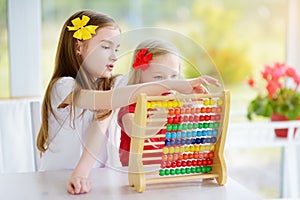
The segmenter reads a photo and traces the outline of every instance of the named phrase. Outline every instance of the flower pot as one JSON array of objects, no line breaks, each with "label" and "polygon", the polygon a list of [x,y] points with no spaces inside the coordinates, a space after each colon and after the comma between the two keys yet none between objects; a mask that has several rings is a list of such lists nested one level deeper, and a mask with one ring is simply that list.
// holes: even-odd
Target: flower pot
[{"label": "flower pot", "polygon": [[[288,133],[288,129],[287,128],[285,129],[275,129],[275,135],[280,138],[286,138]],[[287,119],[284,115],[276,114],[278,113],[273,113],[271,117],[271,121],[287,121],[290,119]],[[297,129],[296,127],[294,131],[294,136],[295,136]],[[296,119],[300,120],[300,116]]]}]

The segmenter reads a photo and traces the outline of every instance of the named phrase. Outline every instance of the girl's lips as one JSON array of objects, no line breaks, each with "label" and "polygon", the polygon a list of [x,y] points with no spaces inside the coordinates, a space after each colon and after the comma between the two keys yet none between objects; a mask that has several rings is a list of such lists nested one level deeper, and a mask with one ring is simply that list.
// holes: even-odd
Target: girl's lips
[{"label": "girl's lips", "polygon": [[111,64],[106,66],[109,71],[112,71],[114,66]]}]

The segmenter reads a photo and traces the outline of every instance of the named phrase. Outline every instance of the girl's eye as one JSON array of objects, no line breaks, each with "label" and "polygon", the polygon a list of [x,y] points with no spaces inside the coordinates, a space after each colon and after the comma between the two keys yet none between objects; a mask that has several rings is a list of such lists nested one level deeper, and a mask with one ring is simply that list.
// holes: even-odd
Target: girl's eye
[{"label": "girl's eye", "polygon": [[160,80],[164,78],[163,77],[159,75],[155,76],[154,75],[154,79]]},{"label": "girl's eye", "polygon": [[170,77],[173,79],[177,79],[179,77],[175,74]]},{"label": "girl's eye", "polygon": [[110,47],[108,46],[104,46],[103,44],[102,48],[105,49],[110,49]]},{"label": "girl's eye", "polygon": [[119,51],[118,47],[116,50],[115,48],[115,52],[119,52]]}]

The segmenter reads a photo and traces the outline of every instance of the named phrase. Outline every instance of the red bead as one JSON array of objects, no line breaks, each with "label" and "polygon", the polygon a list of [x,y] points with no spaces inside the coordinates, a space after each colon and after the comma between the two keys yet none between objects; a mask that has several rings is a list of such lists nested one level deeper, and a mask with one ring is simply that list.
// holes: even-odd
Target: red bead
[{"label": "red bead", "polygon": [[186,161],[182,161],[182,163],[181,163],[184,168],[187,164]]},{"label": "red bead", "polygon": [[213,110],[209,107],[207,108],[206,109],[206,113],[209,113]]},{"label": "red bead", "polygon": [[221,117],[220,115],[216,115],[215,118],[215,120],[219,121]]},{"label": "red bead", "polygon": [[175,168],[177,166],[176,162],[172,162],[171,165],[172,168]]},{"label": "red bead", "polygon": [[180,111],[181,114],[185,114],[185,109],[183,108],[181,108]]},{"label": "red bead", "polygon": [[168,117],[167,120],[168,124],[172,124],[173,122],[173,118],[172,117]]},{"label": "red bead", "polygon": [[212,159],[208,159],[207,162],[208,165],[212,165],[213,161]]},{"label": "red bead", "polygon": [[199,118],[200,121],[204,121],[205,119],[205,118],[202,114]]},{"label": "red bead", "polygon": [[196,108],[195,111],[195,113],[200,113],[201,111],[201,109],[200,108]]},{"label": "red bead", "polygon": [[208,115],[205,116],[205,121],[208,121],[212,118]]},{"label": "red bead", "polygon": [[197,166],[197,160],[193,160],[192,163],[193,166]]},{"label": "red bead", "polygon": [[203,160],[202,163],[203,165],[207,165],[207,160]]},{"label": "red bead", "polygon": [[183,122],[187,122],[188,120],[188,116],[185,115],[183,118]]},{"label": "red bead", "polygon": [[179,122],[178,117],[174,117],[173,119],[173,123],[176,124],[180,123]]},{"label": "red bead", "polygon": [[180,109],[178,108],[175,109],[175,114],[178,115],[180,114]]},{"label": "red bead", "polygon": [[191,152],[189,155],[188,153],[188,158],[191,159],[195,158],[194,157],[194,156]]},{"label": "red bead", "polygon": [[222,108],[221,107],[217,107],[216,113],[217,112],[218,113],[222,112]]},{"label": "red bead", "polygon": [[200,166],[202,165],[202,160],[197,160],[197,165]]},{"label": "red bead", "polygon": [[212,151],[208,153],[208,157],[211,158],[215,157],[214,156],[214,152]]},{"label": "red bead", "polygon": [[192,164],[192,163],[189,159],[187,162],[187,166],[191,166]]},{"label": "red bead", "polygon": [[177,167],[181,167],[181,161],[177,161],[176,164]]},{"label": "red bead", "polygon": [[194,121],[194,116],[190,115],[189,117],[189,121],[192,122]]},{"label": "red bead", "polygon": [[209,157],[208,154],[209,153],[204,153],[203,156],[204,159],[207,159]]},{"label": "red bead", "polygon": [[171,167],[171,162],[167,162],[166,167],[169,168]]},{"label": "red bead", "polygon": [[190,111],[191,114],[194,114],[195,112],[195,108],[191,108]]}]

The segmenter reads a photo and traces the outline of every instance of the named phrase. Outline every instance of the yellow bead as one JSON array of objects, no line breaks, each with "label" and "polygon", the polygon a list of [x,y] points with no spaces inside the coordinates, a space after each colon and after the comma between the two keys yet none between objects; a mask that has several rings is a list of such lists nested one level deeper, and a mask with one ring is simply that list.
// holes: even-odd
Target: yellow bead
[{"label": "yellow bead", "polygon": [[182,107],[183,106],[183,102],[179,101],[178,102],[178,107]]},{"label": "yellow bead", "polygon": [[151,102],[147,102],[147,109],[151,108]]},{"label": "yellow bead", "polygon": [[200,151],[204,151],[205,150],[205,146],[201,145],[200,147]]},{"label": "yellow bead", "polygon": [[168,103],[166,102],[162,102],[162,106],[163,108],[167,108],[168,107]]},{"label": "yellow bead", "polygon": [[190,151],[190,147],[188,146],[186,146],[185,149],[186,152],[189,152]]},{"label": "yellow bead", "polygon": [[211,145],[210,149],[211,151],[215,150],[215,145]]},{"label": "yellow bead", "polygon": [[210,104],[209,99],[205,99],[203,103],[206,107],[207,106]]},{"label": "yellow bead", "polygon": [[194,152],[194,145],[193,145],[191,146],[190,147],[190,152]]},{"label": "yellow bead", "polygon": [[222,99],[218,99],[217,103],[219,106],[223,104],[223,100]]},{"label": "yellow bead", "polygon": [[174,149],[175,154],[176,153],[179,153],[180,151],[180,149],[177,145]]},{"label": "yellow bead", "polygon": [[174,147],[170,147],[169,150],[170,155],[172,153],[174,153]]},{"label": "yellow bead", "polygon": [[216,102],[212,99],[211,98],[210,105],[214,105],[215,103]]},{"label": "yellow bead", "polygon": [[177,101],[173,101],[172,103],[172,107],[177,107],[178,105]]},{"label": "yellow bead", "polygon": [[156,106],[157,108],[161,108],[162,106],[162,102],[156,102]]},{"label": "yellow bead", "polygon": [[168,154],[169,153],[169,149],[166,147],[163,148],[163,153],[166,154]]},{"label": "yellow bead", "polygon": [[181,153],[185,152],[185,148],[186,147],[182,146],[180,148],[180,153]]},{"label": "yellow bead", "polygon": [[173,105],[171,101],[169,101],[168,103],[167,101],[167,106],[168,108],[172,108],[172,104]]}]

